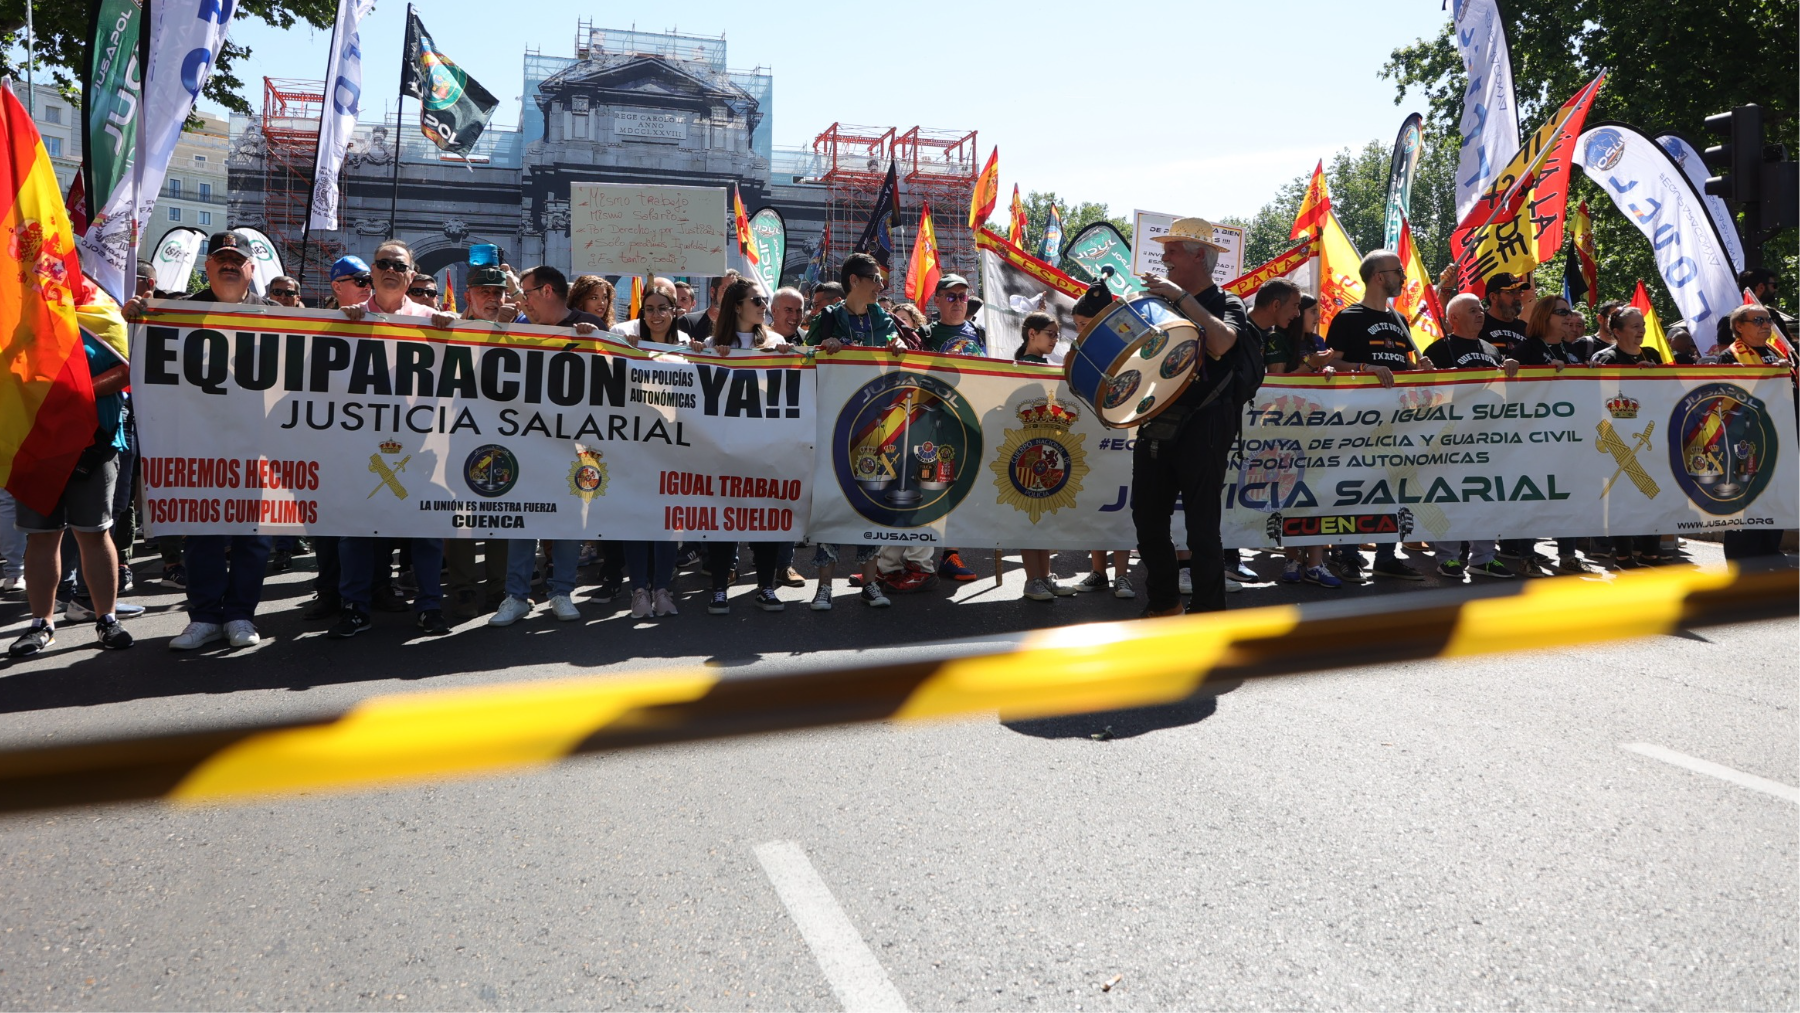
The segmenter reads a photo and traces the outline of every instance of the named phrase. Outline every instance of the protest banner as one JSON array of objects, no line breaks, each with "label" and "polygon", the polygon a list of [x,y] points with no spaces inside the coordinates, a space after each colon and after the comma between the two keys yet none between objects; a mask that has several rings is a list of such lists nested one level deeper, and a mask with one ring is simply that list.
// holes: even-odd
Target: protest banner
[{"label": "protest banner", "polygon": [[1800,519],[1794,463],[1795,419],[1786,369],[1705,367],[1643,369],[1632,368],[1526,369],[1509,382],[1489,370],[1396,375],[1393,389],[1363,378],[1271,375],[1246,410],[1240,445],[1226,482],[1223,533],[1225,546],[1287,545],[1562,536],[1609,536],[1793,528]]},{"label": "protest banner", "polygon": [[[1167,275],[1161,256],[1162,244],[1154,242],[1155,237],[1167,234],[1175,221],[1184,216],[1142,211],[1134,211],[1134,230],[1131,272],[1140,277],[1146,273]],[[1221,285],[1240,276],[1246,232],[1242,227],[1213,223],[1213,237],[1223,248],[1214,269],[1214,281]]]},{"label": "protest banner", "polygon": [[721,188],[599,183],[575,183],[571,185],[570,216],[571,272],[575,274],[719,276],[725,271],[727,247],[736,243],[727,233],[726,192]]},{"label": "protest banner", "polygon": [[338,313],[255,306],[224,314],[202,305],[158,301],[134,332],[133,387],[141,445],[146,522],[155,535],[208,533],[423,537],[597,538],[630,540],[797,539],[805,531],[811,494],[814,387],[797,355],[657,358],[601,333],[582,338],[566,330],[462,321],[441,331],[416,318],[379,317],[353,323]]},{"label": "protest banner", "polygon": [[811,539],[816,542],[953,545],[963,548],[1126,549],[1137,544],[1127,505],[1131,467],[1127,432],[1106,429],[1067,391],[1059,368],[966,357],[855,350],[834,354],[815,369],[819,409]]}]

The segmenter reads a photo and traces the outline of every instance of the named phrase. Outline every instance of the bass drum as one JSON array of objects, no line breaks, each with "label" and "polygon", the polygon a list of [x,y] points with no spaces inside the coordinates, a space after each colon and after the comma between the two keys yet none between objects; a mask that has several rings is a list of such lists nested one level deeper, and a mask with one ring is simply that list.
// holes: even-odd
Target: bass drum
[{"label": "bass drum", "polygon": [[1199,329],[1159,297],[1141,296],[1129,301],[1115,301],[1088,323],[1078,336],[1065,362],[1065,379],[1072,393],[1092,410],[1103,425],[1112,428],[1130,428],[1150,420],[1175,403],[1194,379],[1201,354]]}]

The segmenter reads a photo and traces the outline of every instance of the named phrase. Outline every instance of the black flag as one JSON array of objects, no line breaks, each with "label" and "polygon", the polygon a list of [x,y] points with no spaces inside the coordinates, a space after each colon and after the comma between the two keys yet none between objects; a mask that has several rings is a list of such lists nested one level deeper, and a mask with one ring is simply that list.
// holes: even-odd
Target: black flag
[{"label": "black flag", "polygon": [[877,260],[884,272],[889,269],[891,253],[893,248],[891,229],[900,225],[900,211],[896,165],[890,161],[890,167],[865,229],[854,247],[854,251],[869,253]]},{"label": "black flag", "polygon": [[471,152],[497,105],[497,100],[473,78],[437,49],[418,17],[409,5],[407,32],[402,70],[401,92],[421,100],[421,131],[442,150],[462,154]]}]

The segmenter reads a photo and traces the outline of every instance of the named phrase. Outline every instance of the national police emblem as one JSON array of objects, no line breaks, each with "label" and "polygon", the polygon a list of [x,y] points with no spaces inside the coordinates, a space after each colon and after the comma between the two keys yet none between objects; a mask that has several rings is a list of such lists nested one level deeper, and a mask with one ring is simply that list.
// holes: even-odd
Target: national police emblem
[{"label": "national police emblem", "polygon": [[581,498],[584,503],[590,503],[595,498],[605,493],[608,482],[608,472],[601,451],[580,447],[568,475],[568,481],[571,493]]},{"label": "national police emblem", "polygon": [[1027,514],[1034,524],[1043,514],[1074,506],[1089,468],[1084,459],[1085,434],[1072,430],[1081,417],[1077,406],[1053,399],[1035,398],[1021,403],[1014,411],[1023,428],[1004,430],[1004,438],[990,467],[999,493],[997,500]]}]

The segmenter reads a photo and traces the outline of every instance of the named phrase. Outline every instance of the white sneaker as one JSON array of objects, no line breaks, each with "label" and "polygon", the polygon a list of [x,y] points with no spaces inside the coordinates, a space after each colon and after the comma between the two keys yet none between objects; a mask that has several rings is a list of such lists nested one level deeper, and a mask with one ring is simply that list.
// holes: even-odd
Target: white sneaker
[{"label": "white sneaker", "polygon": [[828,611],[832,609],[832,595],[829,581],[821,580],[810,605],[811,609],[815,611]]},{"label": "white sneaker", "polygon": [[518,597],[508,596],[502,602],[488,622],[490,626],[508,626],[530,615],[532,608],[530,602]]},{"label": "white sneaker", "polygon": [[1064,585],[1056,581],[1054,577],[1045,578],[1046,587],[1056,596],[1071,596],[1077,594],[1077,588],[1073,584],[1069,585]]},{"label": "white sneaker", "polygon": [[1180,594],[1185,595],[1191,595],[1193,591],[1191,572],[1188,568],[1180,568],[1178,571],[1178,589]]},{"label": "white sneaker", "polygon": [[222,625],[210,623],[193,621],[186,626],[182,632],[170,641],[169,647],[174,650],[192,650],[223,638],[225,634]]},{"label": "white sneaker", "polygon": [[248,620],[233,620],[226,623],[224,629],[231,646],[236,647],[253,646],[260,643],[260,636],[252,621]]},{"label": "white sneaker", "polygon": [[1121,599],[1132,599],[1136,597],[1135,592],[1129,577],[1121,574],[1117,579],[1114,585],[1114,597]]},{"label": "white sneaker", "polygon": [[636,618],[644,618],[652,616],[653,608],[649,591],[642,587],[633,589],[631,603],[631,617]]},{"label": "white sneaker", "polygon": [[7,593],[22,589],[24,585],[23,577],[8,576],[0,579],[0,594]]},{"label": "white sneaker", "polygon": [[[71,622],[92,621],[99,619],[98,614],[74,600],[70,600],[64,612],[65,618]],[[115,618],[122,620],[139,617],[147,610],[142,606],[121,601],[115,602],[114,611]]]},{"label": "white sneaker", "polygon": [[581,619],[581,614],[570,598],[566,595],[552,595],[549,604],[557,620],[562,621],[577,621]]},{"label": "white sneaker", "polygon": [[1228,576],[1224,578],[1225,590],[1228,593],[1237,593],[1244,591],[1244,585]]},{"label": "white sneaker", "polygon": [[657,588],[653,594],[653,608],[656,617],[678,615],[678,610],[671,593],[668,588]]},{"label": "white sneaker", "polygon": [[1028,599],[1036,601],[1054,601],[1055,594],[1047,585],[1046,581],[1041,578],[1036,578],[1029,581],[1023,590],[1023,596]]}]

